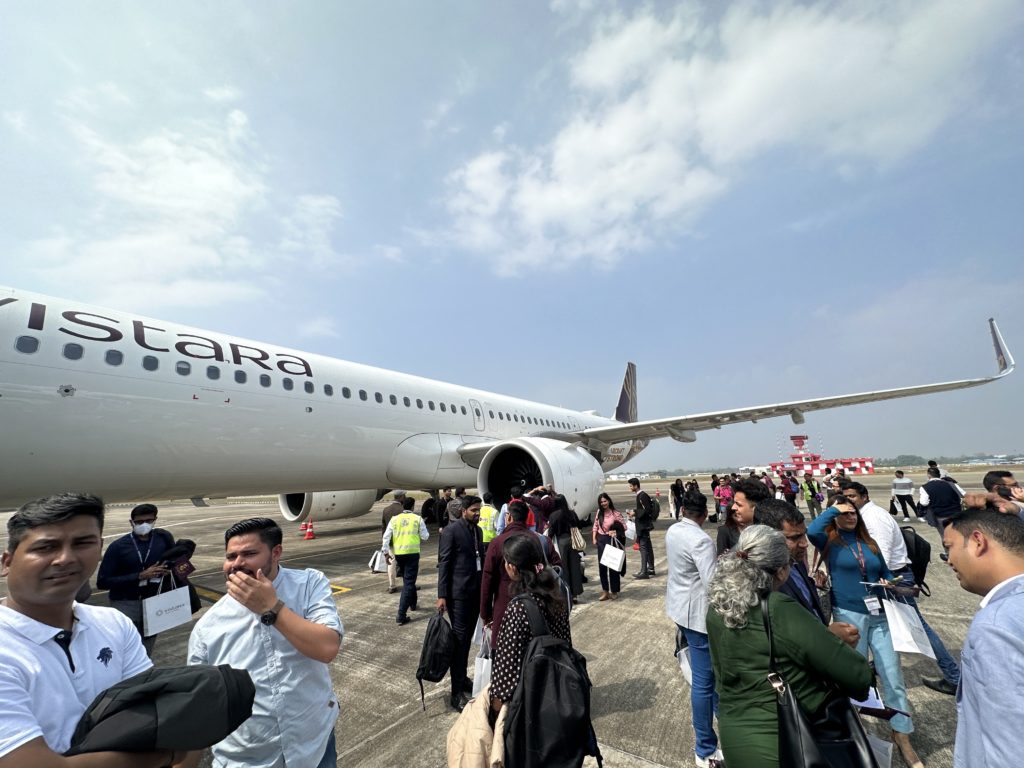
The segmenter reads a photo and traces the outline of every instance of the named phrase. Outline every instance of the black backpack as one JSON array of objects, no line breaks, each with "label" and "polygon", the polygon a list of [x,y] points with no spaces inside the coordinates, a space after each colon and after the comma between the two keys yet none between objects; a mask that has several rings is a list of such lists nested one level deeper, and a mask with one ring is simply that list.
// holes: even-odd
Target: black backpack
[{"label": "black backpack", "polygon": [[524,654],[520,677],[507,712],[504,732],[505,764],[519,768],[580,768],[586,755],[595,756],[600,767],[603,763],[591,720],[590,698],[592,685],[587,673],[585,657],[565,641],[550,634],[542,612],[534,600],[526,595],[518,595],[510,604],[520,600],[526,610],[533,636]]},{"label": "black backpack", "polygon": [[443,614],[437,613],[430,618],[424,639],[418,668],[416,674],[421,690],[421,704],[425,712],[425,695],[423,681],[436,682],[443,680],[449,669],[454,648],[454,637],[452,629]]},{"label": "black backpack", "polygon": [[651,507],[650,514],[652,522],[656,521],[659,519],[661,508],[660,500],[656,496],[654,497],[648,496],[651,502]]},{"label": "black backpack", "polygon": [[112,751],[136,752],[197,750],[212,746],[225,738],[250,717],[255,694],[255,687],[248,672],[225,665],[216,666],[196,665],[186,667],[152,668],[122,681],[99,694],[82,715],[73,734],[67,756],[93,752]]},{"label": "black backpack", "polygon": [[914,578],[915,583],[921,590],[924,595],[930,596],[930,591],[925,580],[926,573],[931,557],[931,546],[929,542],[918,534],[912,526],[903,526],[901,531],[910,561],[910,565]]}]

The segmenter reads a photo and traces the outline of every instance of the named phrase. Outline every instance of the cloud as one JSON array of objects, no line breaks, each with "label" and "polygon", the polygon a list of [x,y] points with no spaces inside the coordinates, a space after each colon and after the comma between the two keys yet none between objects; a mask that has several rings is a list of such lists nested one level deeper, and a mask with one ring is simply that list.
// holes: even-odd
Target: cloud
[{"label": "cloud", "polygon": [[203,95],[212,102],[219,103],[235,102],[241,99],[242,95],[240,90],[232,86],[210,87],[203,91]]},{"label": "cloud", "polygon": [[340,202],[336,197],[328,195],[303,195],[296,200],[292,213],[284,219],[284,235],[280,246],[282,251],[293,254],[298,254],[312,263],[314,267],[320,269],[337,266],[343,261],[343,257],[335,249],[332,243],[332,235],[336,222],[342,218],[342,210]]},{"label": "cloud", "polygon": [[[823,4],[741,2],[723,12],[687,4],[666,18],[647,8],[627,17],[614,10],[591,21],[591,39],[568,63],[571,108],[553,136],[530,147],[508,143],[506,130],[493,134],[489,146],[446,175],[445,200],[450,226],[434,240],[493,260],[495,270],[504,275],[587,263],[605,268],[657,244],[665,236],[687,231],[700,215],[742,180],[746,166],[772,151],[792,149],[827,162],[842,178],[852,178],[863,168],[883,173],[926,145],[943,125],[975,97],[977,64],[1019,21],[1012,0],[970,4],[956,1],[893,3],[878,1]],[[555,11],[568,12],[577,7],[557,2]]]},{"label": "cloud", "polygon": [[336,327],[335,320],[327,316],[319,316],[310,319],[300,324],[297,331],[300,336],[306,338],[338,338],[340,335]]},{"label": "cloud", "polygon": [[4,122],[15,132],[24,137],[30,137],[28,114],[20,110],[11,110],[0,113]]},{"label": "cloud", "polygon": [[[86,180],[91,205],[78,220],[27,243],[23,256],[34,272],[55,289],[85,289],[97,302],[150,310],[161,307],[213,305],[253,300],[264,295],[271,268],[286,262],[313,271],[339,263],[331,242],[334,224],[341,216],[340,202],[330,195],[302,195],[292,198],[271,192],[268,163],[245,111],[219,106],[208,116],[183,119],[173,124],[144,129],[129,137],[118,135],[124,107],[137,114],[132,99],[113,83],[75,91],[59,100],[60,125],[68,134],[76,161]],[[220,101],[226,101],[226,89],[216,89]]]},{"label": "cloud", "polygon": [[443,122],[449,113],[453,105],[451,100],[444,99],[435,104],[428,115],[423,121],[424,128],[429,132],[435,131]]}]

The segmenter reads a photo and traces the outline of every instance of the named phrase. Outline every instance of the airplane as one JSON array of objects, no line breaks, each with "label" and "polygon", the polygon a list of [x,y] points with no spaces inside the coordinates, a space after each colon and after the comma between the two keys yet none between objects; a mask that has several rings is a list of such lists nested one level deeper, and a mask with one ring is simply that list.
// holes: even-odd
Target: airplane
[{"label": "airplane", "polygon": [[89,491],[110,502],[178,498],[203,498],[277,493],[281,516],[291,522],[350,518],[365,514],[388,489],[463,486],[491,492],[499,504],[507,500],[511,488],[553,485],[577,511],[593,510],[607,473],[634,457],[654,439],[666,437],[690,444],[700,431],[785,415],[802,425],[806,413],[824,409],[979,386],[1011,374],[1015,364],[993,319],[988,320],[999,371],[993,376],[641,421],[637,421],[636,366],[629,362],[613,418],[489,392],[0,286],[0,409],[3,439],[0,443],[0,508],[14,508],[29,500],[63,490]]}]

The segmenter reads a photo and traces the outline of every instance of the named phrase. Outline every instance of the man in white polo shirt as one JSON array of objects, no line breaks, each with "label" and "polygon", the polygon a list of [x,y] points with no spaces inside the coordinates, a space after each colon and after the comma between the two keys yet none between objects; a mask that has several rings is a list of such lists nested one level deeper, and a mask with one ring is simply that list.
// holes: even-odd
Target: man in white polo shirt
[{"label": "man in white polo shirt", "polygon": [[7,521],[8,545],[0,560],[0,575],[6,577],[8,594],[0,614],[0,768],[37,768],[41,766],[103,766],[107,768],[156,768],[177,763],[186,754],[166,752],[138,753],[103,752],[63,758],[82,713],[100,692],[152,666],[133,623],[118,610],[75,603],[75,595],[95,571],[101,555],[104,503],[95,496],[63,493],[26,504]]}]

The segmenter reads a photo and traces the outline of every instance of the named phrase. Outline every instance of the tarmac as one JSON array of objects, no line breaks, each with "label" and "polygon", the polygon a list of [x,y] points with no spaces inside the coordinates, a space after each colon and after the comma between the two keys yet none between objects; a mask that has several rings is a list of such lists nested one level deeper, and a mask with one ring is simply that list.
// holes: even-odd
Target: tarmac
[{"label": "tarmac", "polygon": [[[341,652],[329,667],[342,710],[337,727],[338,765],[366,768],[401,766],[437,768],[446,765],[446,736],[457,715],[447,704],[449,682],[426,683],[426,711],[421,708],[419,687],[415,675],[425,628],[436,598],[437,526],[423,547],[419,574],[420,604],[408,625],[396,625],[398,594],[388,594],[387,575],[370,573],[367,563],[380,542],[380,503],[366,516],[349,520],[316,522],[314,540],[304,540],[295,525],[286,524],[282,565],[320,569],[329,577],[345,630]],[[594,549],[587,551],[584,602],[573,608],[571,623],[574,646],[586,656],[593,685],[592,698],[593,721],[607,767],[631,768],[693,765],[693,732],[690,720],[689,690],[674,659],[674,624],[664,613],[665,574],[664,535],[671,523],[667,498],[669,480],[644,482],[645,491],[661,493],[663,511],[653,536],[658,577],[638,582],[627,576],[619,600],[597,602],[600,590]],[[160,503],[159,526],[198,543],[193,562],[198,569],[191,577],[205,602],[212,602],[225,593],[222,571],[223,531],[234,521],[253,516],[278,517],[275,499],[222,500],[200,509],[187,502]],[[940,677],[936,664],[927,657],[904,654],[902,661],[916,728],[911,741],[928,767],[951,767],[956,715],[954,698],[923,687],[921,677]],[[939,537],[925,522],[911,523],[934,546],[928,580],[933,596],[921,600],[922,613],[958,659],[964,636],[981,599],[961,589],[952,572],[938,559]],[[161,634],[152,657],[157,666],[183,665],[191,623]],[[105,544],[128,531],[129,505],[108,508]],[[878,504],[888,506],[890,474],[859,477]],[[624,484],[609,484],[607,489],[621,510],[632,507],[632,498]],[[980,489],[981,471],[955,473],[966,490]],[[637,569],[638,552],[627,551],[627,574]],[[875,720],[868,727],[883,737],[888,732]],[[104,604],[106,593],[96,593],[89,602]],[[710,496],[706,475],[700,477],[703,490]],[[891,765],[904,765],[896,750]],[[919,484],[924,473],[908,473]],[[704,527],[713,538],[715,523]]]}]

